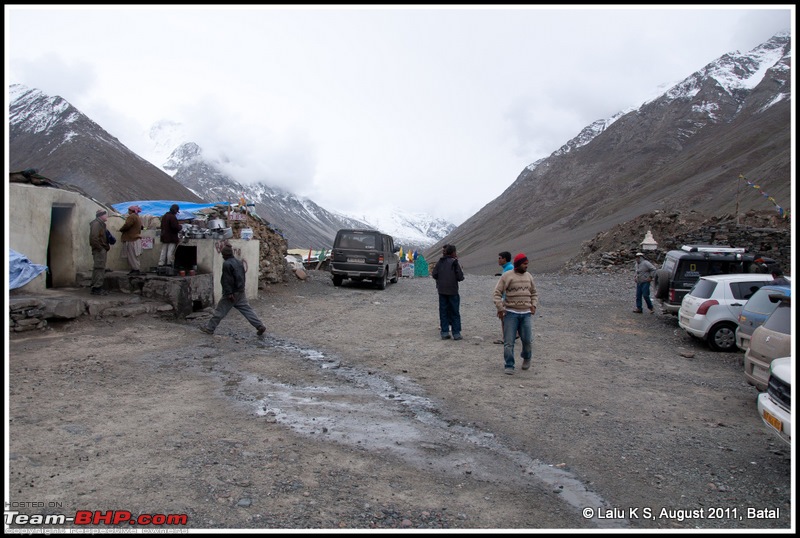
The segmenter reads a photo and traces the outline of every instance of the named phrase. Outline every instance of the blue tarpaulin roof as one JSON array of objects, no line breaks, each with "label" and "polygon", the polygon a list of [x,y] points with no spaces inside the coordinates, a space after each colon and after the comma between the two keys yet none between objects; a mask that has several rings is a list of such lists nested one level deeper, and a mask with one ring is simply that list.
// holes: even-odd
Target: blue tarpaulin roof
[{"label": "blue tarpaulin roof", "polygon": [[196,212],[203,209],[213,208],[219,205],[228,206],[230,202],[202,203],[162,200],[148,200],[146,201],[133,201],[113,204],[112,208],[119,213],[126,215],[130,206],[135,205],[141,207],[141,213],[147,215],[152,215],[160,217],[167,213],[173,204],[177,204],[180,208],[177,217],[180,220],[196,219]]},{"label": "blue tarpaulin roof", "polygon": [[9,249],[9,289],[17,289],[27,284],[47,269],[47,266],[33,263],[25,256],[12,249]]}]

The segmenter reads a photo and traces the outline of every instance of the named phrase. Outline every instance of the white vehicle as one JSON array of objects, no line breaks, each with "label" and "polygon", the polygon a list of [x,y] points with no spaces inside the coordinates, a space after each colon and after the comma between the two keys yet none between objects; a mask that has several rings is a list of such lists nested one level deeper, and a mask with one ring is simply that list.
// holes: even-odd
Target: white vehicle
[{"label": "white vehicle", "polygon": [[774,360],[771,364],[767,391],[759,394],[757,402],[758,413],[766,425],[777,434],[779,438],[791,445],[791,391],[792,357],[783,357]]},{"label": "white vehicle", "polygon": [[773,279],[770,274],[747,273],[702,276],[684,297],[678,312],[678,325],[692,336],[707,341],[711,349],[717,351],[733,351],[737,349],[735,337],[739,316],[745,304],[756,291]]}]

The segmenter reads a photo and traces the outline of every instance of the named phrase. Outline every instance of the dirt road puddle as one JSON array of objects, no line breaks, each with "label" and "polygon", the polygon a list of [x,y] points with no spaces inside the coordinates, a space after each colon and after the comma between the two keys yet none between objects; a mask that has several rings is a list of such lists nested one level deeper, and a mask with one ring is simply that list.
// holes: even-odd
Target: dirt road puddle
[{"label": "dirt road puddle", "polygon": [[423,471],[448,473],[487,482],[544,487],[557,494],[565,502],[586,515],[591,508],[596,527],[626,528],[629,524],[625,519],[597,519],[596,514],[609,506],[599,495],[588,490],[579,479],[567,471],[505,446],[492,433],[479,430],[442,417],[436,406],[411,379],[401,376],[388,379],[376,373],[345,366],[321,352],[272,339],[266,346],[269,352],[300,356],[332,375],[324,375],[325,384],[301,386],[276,382],[240,371],[239,388],[245,399],[256,406],[256,414],[270,417],[301,435],[314,437],[316,441],[325,440],[400,459]]}]

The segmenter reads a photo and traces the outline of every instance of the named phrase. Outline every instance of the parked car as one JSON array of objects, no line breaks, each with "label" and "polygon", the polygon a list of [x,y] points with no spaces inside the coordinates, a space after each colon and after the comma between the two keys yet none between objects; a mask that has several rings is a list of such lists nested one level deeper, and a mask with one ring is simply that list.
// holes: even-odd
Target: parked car
[{"label": "parked car", "polygon": [[791,357],[783,357],[774,360],[771,364],[767,391],[759,394],[757,402],[757,409],[764,423],[784,441],[791,444],[791,395],[792,361]]},{"label": "parked car", "polygon": [[744,374],[748,383],[755,386],[760,392],[767,389],[770,365],[775,359],[791,355],[791,296],[775,297],[779,304],[766,321],[753,332],[749,346],[744,356]]},{"label": "parked car", "polygon": [[342,229],[337,232],[329,258],[330,270],[334,286],[340,286],[346,278],[356,282],[367,280],[372,280],[381,291],[387,287],[388,282],[394,283],[398,282],[400,272],[398,254],[400,247],[395,246],[392,236],[373,230],[351,229]]},{"label": "parked car", "polygon": [[700,277],[688,293],[684,297],[678,313],[678,324],[690,335],[707,341],[712,350],[719,351],[732,351],[737,349],[735,335],[738,324],[738,319],[743,306],[759,289],[773,279],[770,274],[739,273]]},{"label": "parked car", "polygon": [[769,268],[776,263],[773,259],[761,257],[764,263],[754,261],[759,257],[746,253],[744,248],[721,245],[683,245],[680,249],[667,252],[661,268],[657,270],[654,281],[654,294],[664,312],[677,315],[684,297],[701,276],[738,273],[769,273]]},{"label": "parked car", "polygon": [[752,334],[757,327],[763,324],[769,316],[777,307],[778,301],[771,300],[770,295],[787,296],[791,294],[791,288],[787,286],[765,285],[756,292],[747,302],[744,306],[738,318],[738,325],[736,331],[736,341],[737,347],[745,352],[749,346]]}]

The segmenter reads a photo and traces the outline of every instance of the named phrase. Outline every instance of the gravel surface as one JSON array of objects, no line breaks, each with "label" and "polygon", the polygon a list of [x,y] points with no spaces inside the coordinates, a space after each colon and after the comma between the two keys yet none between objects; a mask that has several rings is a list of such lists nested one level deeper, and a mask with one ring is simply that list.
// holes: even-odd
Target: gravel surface
[{"label": "gravel surface", "polygon": [[440,340],[435,282],[428,278],[403,278],[382,292],[366,285],[333,286],[327,272],[310,271],[307,279],[271,286],[251,302],[269,327],[261,339],[238,312],[232,311],[211,337],[198,331],[207,311],[181,322],[148,315],[53,324],[45,331],[9,336],[10,507],[24,514],[73,514],[79,510],[186,515],[189,529],[511,529],[792,529],[792,451],[767,429],[756,412],[756,390],[744,381],[741,353],[717,353],[680,330],[673,315],[632,314],[635,291],[631,274],[535,275],[541,300],[534,322],[533,369],[504,376],[499,323],[490,297],[497,277],[468,275],[461,287],[462,341]]}]

